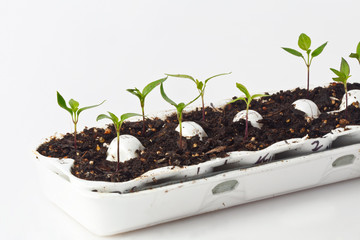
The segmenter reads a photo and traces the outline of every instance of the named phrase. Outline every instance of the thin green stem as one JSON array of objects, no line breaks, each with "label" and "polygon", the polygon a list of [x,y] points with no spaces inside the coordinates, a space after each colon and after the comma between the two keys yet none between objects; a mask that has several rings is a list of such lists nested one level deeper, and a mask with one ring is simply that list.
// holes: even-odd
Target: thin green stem
[{"label": "thin green stem", "polygon": [[310,73],[310,52],[307,52],[307,65],[306,63],[307,67],[307,98],[309,98],[309,89]]},{"label": "thin green stem", "polygon": [[205,113],[204,100],[204,96],[203,92],[201,96],[202,100],[202,120],[205,121]]},{"label": "thin green stem", "polygon": [[120,160],[120,126],[117,130],[116,128],[117,136],[117,163],[116,172],[120,171],[119,170]]},{"label": "thin green stem", "polygon": [[182,149],[182,145],[183,147],[182,142],[182,111],[177,113],[179,114],[178,115],[179,129],[180,127],[179,132],[179,138],[180,136],[179,141],[180,149]]},{"label": "thin green stem", "polygon": [[246,120],[245,131],[244,142],[247,140],[248,136],[248,116],[249,104],[247,104],[246,113],[246,117],[245,122]]},{"label": "thin green stem", "polygon": [[349,121],[348,110],[347,112],[348,103],[348,99],[347,86],[347,82],[346,81],[344,82],[345,96],[346,101],[345,114],[346,117]]},{"label": "thin green stem", "polygon": [[145,136],[146,127],[145,124],[146,126],[145,120],[144,107],[143,103],[141,107],[142,109],[143,124],[142,135]]},{"label": "thin green stem", "polygon": [[72,118],[74,125],[74,143],[75,153],[77,150],[77,124],[78,120],[75,113],[74,114],[72,117]]},{"label": "thin green stem", "polygon": [[307,98],[309,98],[309,87],[310,73],[310,65],[307,65]]}]

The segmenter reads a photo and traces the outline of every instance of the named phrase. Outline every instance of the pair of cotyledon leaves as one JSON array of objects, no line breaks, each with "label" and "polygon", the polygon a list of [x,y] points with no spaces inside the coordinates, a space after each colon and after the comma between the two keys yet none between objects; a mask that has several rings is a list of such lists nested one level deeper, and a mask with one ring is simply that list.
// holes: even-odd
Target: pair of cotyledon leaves
[{"label": "pair of cotyledon leaves", "polygon": [[247,105],[247,109],[248,108],[252,100],[259,97],[264,97],[269,95],[263,94],[257,94],[251,95],[245,86],[239,83],[236,83],[236,87],[242,92],[245,94],[245,98],[243,97],[239,97],[229,102],[230,103],[231,103],[235,102],[239,100],[243,100]]},{"label": "pair of cotyledon leaves", "polygon": [[[140,90],[136,88],[132,89],[127,89],[127,91],[138,97],[140,101],[142,109],[144,106],[144,104],[146,96],[157,86],[166,80],[168,78],[163,78],[158,80],[157,80],[150,83],[144,87],[143,91],[140,91]],[[133,113],[127,113],[120,115],[120,119],[114,114],[108,111],[109,115],[103,114],[102,114],[97,117],[97,121],[103,119],[108,119],[112,120],[117,130],[120,130],[122,123],[127,119],[131,117],[138,116],[142,116],[141,114]]]},{"label": "pair of cotyledon leaves", "polygon": [[76,123],[78,119],[80,113],[84,111],[85,110],[99,106],[105,102],[107,100],[105,100],[99,104],[85,107],[81,108],[79,108],[79,102],[75,101],[74,99],[70,99],[69,102],[69,106],[71,107],[68,107],[64,99],[58,91],[57,94],[57,101],[59,106],[64,109],[70,113],[73,120]]},{"label": "pair of cotyledon leaves", "polygon": [[173,105],[177,109],[178,113],[182,112],[185,107],[189,105],[195,101],[201,96],[203,96],[206,85],[208,81],[214,78],[219,76],[231,74],[231,72],[229,73],[224,73],[215,75],[208,78],[203,82],[204,81],[200,81],[189,75],[181,74],[165,74],[165,75],[173,77],[184,78],[192,80],[195,83],[198,90],[200,94],[194,99],[187,103],[186,104],[182,102],[178,104],[177,104],[167,96],[164,90],[162,82],[160,88],[161,94],[164,100],[168,102],[169,104]]},{"label": "pair of cotyledon leaves", "polygon": [[131,89],[127,89],[127,91],[138,97],[141,103],[142,108],[143,107],[146,96],[156,87],[162,83],[168,78],[166,77],[152,82],[145,86],[142,92],[138,89],[137,88]]},{"label": "pair of cotyledon leaves", "polygon": [[340,82],[346,84],[347,79],[351,76],[350,73],[350,69],[349,65],[345,59],[343,57],[341,62],[340,69],[341,70],[337,70],[332,68],[329,69],[337,75],[337,77],[332,79],[335,81]]},{"label": "pair of cotyledon leaves", "polygon": [[[319,47],[315,49],[312,53],[310,48],[311,46],[311,39],[306,34],[302,33],[299,37],[298,42],[298,46],[303,50],[309,55],[311,53],[311,60],[306,64],[310,64],[312,59],[313,58],[321,54],[327,44],[327,42],[323,44]],[[296,56],[303,58],[305,62],[306,62],[304,57],[301,52],[291,48],[287,48],[283,47],[284,50]]]}]

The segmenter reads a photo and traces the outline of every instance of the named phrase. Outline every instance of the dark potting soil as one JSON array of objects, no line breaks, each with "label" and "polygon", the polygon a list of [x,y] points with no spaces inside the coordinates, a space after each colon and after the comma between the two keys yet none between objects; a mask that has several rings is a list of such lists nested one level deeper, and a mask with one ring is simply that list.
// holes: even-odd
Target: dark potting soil
[{"label": "dark potting soil", "polygon": [[[146,120],[146,134],[142,137],[142,122],[125,122],[122,127],[121,134],[129,134],[138,138],[145,148],[138,157],[120,164],[119,169],[116,173],[116,162],[111,162],[106,160],[107,145],[117,136],[112,124],[105,129],[99,128],[86,128],[81,132],[77,134],[77,151],[74,147],[74,134],[68,133],[61,138],[53,138],[39,146],[37,151],[44,156],[62,158],[69,158],[76,159],[71,173],[80,178],[90,180],[121,182],[133,179],[152,169],[168,166],[177,166],[192,165],[211,160],[213,158],[226,156],[227,152],[236,151],[253,151],[263,149],[278,141],[294,138],[301,138],[307,135],[311,138],[321,137],[338,127],[360,124],[360,111],[358,103],[347,107],[347,116],[345,111],[333,114],[325,113],[338,109],[341,99],[344,94],[344,89],[342,84],[333,83],[327,88],[318,87],[312,90],[307,97],[307,90],[297,88],[292,91],[281,91],[268,97],[252,100],[250,108],[262,114],[262,129],[254,128],[249,122],[249,136],[244,142],[245,121],[233,122],[234,116],[240,111],[246,108],[245,102],[241,101],[226,105],[222,108],[205,107],[206,120],[202,122],[202,113],[200,108],[183,114],[183,121],[195,121],[203,127],[208,136],[201,141],[197,136],[190,139],[182,138],[186,145],[181,149],[178,144],[179,133],[174,130],[178,124],[176,114],[170,116],[164,120],[156,118]],[[315,102],[322,113],[319,118],[312,120],[304,117],[304,113],[291,106],[294,101],[302,98],[306,98]],[[360,89],[360,83],[348,84],[348,90]]]}]

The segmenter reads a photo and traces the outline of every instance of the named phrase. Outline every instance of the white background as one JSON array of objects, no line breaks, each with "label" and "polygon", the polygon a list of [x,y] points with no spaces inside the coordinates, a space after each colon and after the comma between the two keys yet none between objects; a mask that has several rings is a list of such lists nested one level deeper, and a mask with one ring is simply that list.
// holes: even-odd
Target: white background
[{"label": "white background", "polygon": [[[56,101],[56,91],[60,92],[66,99],[75,98],[82,106],[95,104],[107,99],[103,106],[81,113],[79,127],[96,125],[95,118],[100,112],[111,111],[117,114],[141,111],[136,98],[125,91],[126,88],[142,88],[149,82],[162,78],[164,73],[180,73],[189,74],[202,80],[215,74],[232,71],[231,75],[209,81],[206,96],[207,103],[232,97],[239,94],[234,82],[242,82],[253,93],[306,86],[306,69],[302,60],[283,51],[281,47],[297,47],[297,38],[302,31],[312,37],[312,50],[329,40],[328,45],[320,56],[314,59],[311,71],[312,86],[327,85],[333,76],[328,67],[339,68],[341,57],[348,59],[353,77],[349,81],[360,81],[360,68],[356,61],[347,57],[360,41],[359,20],[360,2],[356,0],[328,1],[281,1],[277,0],[233,1],[204,1],[184,0],[180,1],[40,0],[24,1],[0,0],[0,86],[2,134],[1,138],[0,203],[0,239],[102,239],[91,234],[45,198],[39,188],[32,151],[42,139],[55,133],[72,131],[70,118],[66,112],[58,107]],[[341,183],[249,204],[111,237],[106,239],[354,239],[360,239],[360,179]],[[178,102],[190,100],[196,93],[193,83],[187,80],[169,79],[166,83],[167,94]],[[149,97],[146,108],[147,113],[172,108],[160,96],[157,88]]]}]

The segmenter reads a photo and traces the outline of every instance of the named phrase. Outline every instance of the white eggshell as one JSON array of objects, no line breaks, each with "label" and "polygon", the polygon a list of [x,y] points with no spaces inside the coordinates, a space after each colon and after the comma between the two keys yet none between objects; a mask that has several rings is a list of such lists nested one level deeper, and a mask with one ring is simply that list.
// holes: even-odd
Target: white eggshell
[{"label": "white eggshell", "polygon": [[[248,120],[254,128],[255,127],[261,129],[261,128],[263,124],[262,124],[258,122],[259,120],[263,119],[261,115],[257,112],[253,110],[248,110]],[[246,120],[246,110],[241,110],[243,111],[238,112],[235,116],[233,120],[233,122],[236,122],[240,120],[241,119]]]},{"label": "white eggshell", "polygon": [[[141,143],[136,137],[129,135],[120,135],[120,162],[124,162],[133,158],[137,157],[139,155],[135,152],[138,150],[142,150],[145,148],[144,147]],[[110,144],[110,145],[107,152],[107,156],[106,160],[111,161],[117,161],[117,138],[114,138]]]},{"label": "white eggshell", "polygon": [[[348,91],[348,106],[355,102],[360,102],[360,90],[352,90]],[[345,93],[344,95],[341,102],[339,109],[340,111],[345,110],[346,106],[346,98]]]},{"label": "white eggshell", "polygon": [[[188,139],[194,136],[198,135],[201,141],[204,138],[202,137],[207,137],[207,135],[202,127],[198,124],[192,121],[184,121],[186,122],[182,122],[182,136],[188,138]],[[178,132],[179,132],[180,128],[179,124],[175,130]]]},{"label": "white eggshell", "polygon": [[305,113],[305,116],[310,118],[315,119],[319,117],[320,113],[320,112],[317,106],[313,101],[306,99],[300,99],[293,102],[295,109],[299,110]]}]

